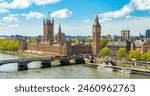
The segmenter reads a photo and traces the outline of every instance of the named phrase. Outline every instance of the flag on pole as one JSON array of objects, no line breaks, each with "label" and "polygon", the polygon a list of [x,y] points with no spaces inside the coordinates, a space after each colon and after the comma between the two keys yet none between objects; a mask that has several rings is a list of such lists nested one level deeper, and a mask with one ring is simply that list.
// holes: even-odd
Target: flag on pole
[{"label": "flag on pole", "polygon": [[51,12],[48,11],[48,19],[50,16]]}]

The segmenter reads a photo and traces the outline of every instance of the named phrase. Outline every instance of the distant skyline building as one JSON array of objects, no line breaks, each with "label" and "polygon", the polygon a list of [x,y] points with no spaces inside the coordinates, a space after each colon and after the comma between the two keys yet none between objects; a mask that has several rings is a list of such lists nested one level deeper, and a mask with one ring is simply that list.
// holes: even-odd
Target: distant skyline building
[{"label": "distant skyline building", "polygon": [[147,37],[145,38],[150,38],[150,29],[149,29],[147,30],[146,31],[145,36]]},{"label": "distant skyline building", "polygon": [[121,30],[121,36],[123,40],[128,40],[130,37],[130,30]]}]

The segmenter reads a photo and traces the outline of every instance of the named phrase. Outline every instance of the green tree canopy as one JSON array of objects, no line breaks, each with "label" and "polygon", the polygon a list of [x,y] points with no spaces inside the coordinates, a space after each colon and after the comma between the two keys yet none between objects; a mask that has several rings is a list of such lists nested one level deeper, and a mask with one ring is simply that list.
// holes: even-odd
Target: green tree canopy
[{"label": "green tree canopy", "polygon": [[28,41],[26,42],[31,43],[35,43],[36,42],[36,38],[31,38],[26,40]]},{"label": "green tree canopy", "polygon": [[135,51],[134,50],[130,50],[128,55],[129,59],[134,58],[134,55]]},{"label": "green tree canopy", "polygon": [[100,40],[100,44],[101,48],[105,48],[105,47],[109,41],[108,39],[104,38],[103,38]]},{"label": "green tree canopy", "polygon": [[125,58],[126,56],[126,49],[124,48],[120,48],[117,53],[117,58],[122,59],[120,58]]},{"label": "green tree canopy", "polygon": [[134,58],[134,59],[139,60],[141,59],[141,53],[139,51],[135,51]]},{"label": "green tree canopy", "polygon": [[5,51],[10,51],[17,52],[18,50],[18,40],[12,40],[4,39],[0,39],[0,50]]},{"label": "green tree canopy", "polygon": [[150,49],[146,54],[145,52],[146,56],[146,60],[149,61],[150,61]]},{"label": "green tree canopy", "polygon": [[145,60],[150,61],[150,49],[149,51],[143,54],[142,53],[141,60],[145,61],[147,61]]},{"label": "green tree canopy", "polygon": [[133,50],[129,51],[129,59],[133,59],[131,58],[138,60],[142,59],[141,58],[141,53],[138,51]]},{"label": "green tree canopy", "polygon": [[88,38],[84,38],[84,41],[88,43],[92,42],[92,39]]},{"label": "green tree canopy", "polygon": [[109,56],[111,54],[111,50],[108,48],[104,48],[99,52],[99,56]]},{"label": "green tree canopy", "polygon": [[71,41],[73,43],[77,43],[77,38],[72,38]]},{"label": "green tree canopy", "polygon": [[145,53],[141,55],[141,59],[142,61],[146,61],[148,59],[147,54],[148,53]]}]

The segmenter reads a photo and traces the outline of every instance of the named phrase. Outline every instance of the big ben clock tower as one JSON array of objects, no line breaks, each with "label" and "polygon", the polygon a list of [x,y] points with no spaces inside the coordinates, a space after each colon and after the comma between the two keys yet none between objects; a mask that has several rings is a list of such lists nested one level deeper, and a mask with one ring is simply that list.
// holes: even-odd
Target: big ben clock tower
[{"label": "big ben clock tower", "polygon": [[94,22],[92,32],[93,30],[93,51],[92,49],[93,53],[93,56],[97,56],[100,50],[100,46],[101,32],[101,26],[100,25],[98,16],[96,15],[95,21]]}]

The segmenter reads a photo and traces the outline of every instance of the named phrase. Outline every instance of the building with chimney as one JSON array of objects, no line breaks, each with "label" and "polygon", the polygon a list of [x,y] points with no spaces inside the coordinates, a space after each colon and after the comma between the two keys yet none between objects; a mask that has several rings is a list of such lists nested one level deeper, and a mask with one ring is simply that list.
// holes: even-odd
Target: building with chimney
[{"label": "building with chimney", "polygon": [[150,40],[148,40],[144,39],[146,40],[142,39],[140,40],[133,40],[133,42],[131,44],[131,50],[135,50],[138,51],[142,54],[143,54],[150,50]]}]

